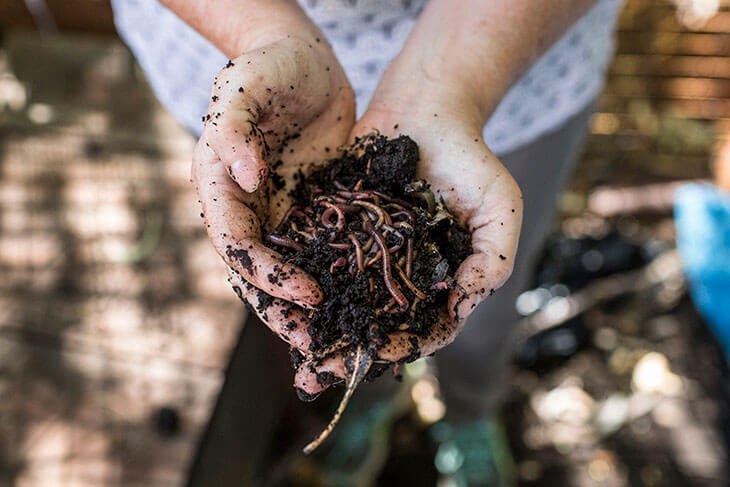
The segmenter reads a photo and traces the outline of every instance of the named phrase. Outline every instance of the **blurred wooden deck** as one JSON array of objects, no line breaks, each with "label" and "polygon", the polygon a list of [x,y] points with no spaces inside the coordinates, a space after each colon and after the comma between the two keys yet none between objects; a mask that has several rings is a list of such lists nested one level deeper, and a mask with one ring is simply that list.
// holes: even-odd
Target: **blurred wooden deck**
[{"label": "blurred wooden deck", "polygon": [[[208,242],[200,222],[199,209],[188,178],[193,141],[155,101],[127,50],[114,40],[61,37],[42,40],[33,35],[8,35],[0,47],[0,328],[0,485],[35,486],[181,486],[199,437],[208,420],[243,319],[243,309],[226,283],[224,268]],[[179,414],[179,429],[169,419],[165,425],[154,425],[161,407]]]},{"label": "blurred wooden deck", "polygon": [[608,73],[607,85],[599,100],[598,110],[591,123],[591,132],[574,188],[583,192],[594,186],[607,183],[633,185],[675,179],[705,178],[710,175],[711,159],[717,143],[730,135],[730,1],[720,1],[720,10],[703,24],[690,29],[678,20],[679,13],[671,2],[659,0],[627,0],[619,22],[617,53]]},{"label": "blurred wooden deck", "polygon": [[[242,309],[226,284],[222,267],[203,235],[195,197],[186,180],[193,141],[157,104],[128,52],[117,40],[67,36],[42,40],[33,35],[6,33],[0,49],[0,486],[180,486],[220,386],[222,374],[242,322]],[[621,20],[617,55],[591,126],[591,135],[571,191],[583,198],[590,187],[602,184],[622,185],[708,176],[715,140],[730,135],[730,2],[723,0],[720,12],[694,31],[677,22],[675,8],[666,1],[629,0]],[[49,1],[61,29],[109,33],[111,17],[106,3],[88,0]],[[0,3],[0,28],[33,24],[19,0]],[[180,431],[166,436],[151,420],[162,406],[180,412]],[[73,17],[74,6],[87,14]]]}]

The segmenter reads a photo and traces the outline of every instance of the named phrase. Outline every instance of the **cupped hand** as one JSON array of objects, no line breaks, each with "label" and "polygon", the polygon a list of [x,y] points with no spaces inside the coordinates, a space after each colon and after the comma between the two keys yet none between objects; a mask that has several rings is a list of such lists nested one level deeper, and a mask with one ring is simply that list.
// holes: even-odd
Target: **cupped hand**
[{"label": "cupped hand", "polygon": [[298,268],[281,262],[281,256],[262,244],[262,232],[279,221],[291,203],[288,193],[296,183],[295,178],[298,171],[335,155],[338,148],[346,141],[354,122],[355,109],[353,92],[329,45],[324,40],[289,37],[249,51],[230,61],[219,73],[213,85],[208,112],[204,117],[204,130],[196,146],[191,176],[201,202],[208,236],[227,265],[242,298],[255,302],[258,289],[278,298],[307,307],[315,306],[322,298],[321,290],[313,278]]},{"label": "cupped hand", "polygon": [[[481,136],[482,124],[473,122],[473,117],[465,116],[458,105],[443,103],[436,98],[431,102],[422,98],[419,103],[401,110],[398,103],[374,103],[353,129],[350,139],[376,131],[391,137],[403,134],[412,137],[419,146],[420,155],[417,176],[428,181],[437,197],[441,197],[458,222],[471,232],[473,252],[461,265],[454,276],[459,287],[450,293],[446,307],[441,312],[440,320],[432,329],[431,335],[425,338],[402,332],[393,333],[387,346],[378,351],[378,359],[396,362],[413,358],[413,339],[418,340],[419,356],[427,356],[452,342],[468,317],[478,304],[506,282],[511,273],[519,239],[522,214],[522,199],[520,190],[510,174],[484,143]],[[344,355],[336,354],[315,365],[305,362],[296,371],[295,386],[311,397],[326,388],[332,381],[332,376],[345,378]],[[273,329],[284,330],[292,318],[281,318],[280,313],[269,311],[268,317]],[[310,341],[308,336],[298,335],[300,339],[294,346],[306,351]],[[301,313],[294,316],[295,322],[306,324],[306,317]],[[503,324],[480,323],[473,326],[499,326]]]}]

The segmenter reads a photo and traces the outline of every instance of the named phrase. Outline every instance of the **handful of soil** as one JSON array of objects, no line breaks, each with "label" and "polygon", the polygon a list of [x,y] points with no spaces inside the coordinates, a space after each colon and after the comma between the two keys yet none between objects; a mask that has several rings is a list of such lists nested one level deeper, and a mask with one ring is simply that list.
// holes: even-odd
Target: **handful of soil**
[{"label": "handful of soil", "polygon": [[[412,348],[403,362],[409,362],[419,357],[417,337],[428,337],[451,290],[456,287],[453,274],[465,258],[472,253],[469,233],[458,225],[443,203],[437,200],[426,181],[415,178],[419,155],[416,143],[405,135],[392,140],[375,134],[359,139],[339,158],[331,160],[307,177],[300,173],[299,182],[293,193],[295,203],[274,230],[266,236],[265,244],[281,253],[285,260],[298,266],[316,278],[325,294],[321,306],[310,312],[308,331],[313,343],[307,354],[293,353],[295,364],[313,367],[337,351],[346,355],[347,391],[333,421],[318,439],[304,450],[311,451],[328,435],[360,380],[375,378],[392,364],[373,363],[378,351],[388,347],[390,333],[402,331],[412,334]],[[302,399],[312,399],[299,390]]]}]

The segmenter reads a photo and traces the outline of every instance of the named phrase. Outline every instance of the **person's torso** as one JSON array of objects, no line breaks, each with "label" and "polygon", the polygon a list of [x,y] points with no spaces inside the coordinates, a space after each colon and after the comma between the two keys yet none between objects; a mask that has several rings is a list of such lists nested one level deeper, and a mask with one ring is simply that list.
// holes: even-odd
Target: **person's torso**
[{"label": "person's torso", "polygon": [[[528,72],[511,88],[485,127],[485,140],[495,153],[504,154],[558,127],[593,100],[601,90],[605,68],[613,55],[613,31],[620,0],[599,0],[596,5],[538,60]],[[137,57],[159,99],[187,128],[198,134],[202,128],[200,117],[205,113],[212,79],[227,60],[222,53],[157,2],[149,0],[112,0],[118,30]],[[355,90],[359,114],[363,113],[382,73],[399,51],[414,25],[427,0],[300,0],[301,5],[330,41]]]}]

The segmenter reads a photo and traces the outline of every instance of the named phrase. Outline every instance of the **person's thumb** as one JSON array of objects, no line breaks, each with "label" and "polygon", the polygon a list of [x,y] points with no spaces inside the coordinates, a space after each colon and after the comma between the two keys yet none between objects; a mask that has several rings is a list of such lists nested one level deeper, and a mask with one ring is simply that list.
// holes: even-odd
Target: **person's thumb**
[{"label": "person's thumb", "polygon": [[244,191],[253,192],[262,184],[268,173],[268,157],[290,140],[296,138],[304,127],[321,113],[329,101],[330,81],[328,67],[318,60],[318,55],[301,42],[293,39],[288,39],[245,54],[229,62],[219,73],[214,82],[208,112],[204,118],[206,138],[210,146],[224,163],[230,175]]}]

